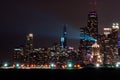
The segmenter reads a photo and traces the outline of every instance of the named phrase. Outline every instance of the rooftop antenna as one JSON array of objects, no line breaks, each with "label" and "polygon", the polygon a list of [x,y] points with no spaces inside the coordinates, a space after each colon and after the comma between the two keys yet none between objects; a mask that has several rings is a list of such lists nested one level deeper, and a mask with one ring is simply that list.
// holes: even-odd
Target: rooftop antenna
[{"label": "rooftop antenna", "polygon": [[96,10],[96,6],[97,4],[96,0],[92,0],[94,1],[90,1],[88,4],[91,6],[89,7],[93,10]]}]

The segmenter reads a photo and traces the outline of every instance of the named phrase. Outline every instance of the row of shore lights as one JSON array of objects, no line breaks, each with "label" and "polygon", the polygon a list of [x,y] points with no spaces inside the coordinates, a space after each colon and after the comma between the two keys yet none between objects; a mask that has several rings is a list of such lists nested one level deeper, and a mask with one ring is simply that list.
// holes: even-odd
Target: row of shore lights
[{"label": "row of shore lights", "polygon": [[[67,67],[68,69],[77,68],[75,67],[79,68],[80,68],[80,67],[79,63],[78,65],[73,65],[73,63],[72,62],[68,62],[67,65],[63,66],[62,65],[63,69]],[[120,68],[120,62],[117,62],[115,65],[116,68]],[[51,68],[55,68],[57,66],[53,63],[51,63],[50,66]],[[20,68],[20,64],[18,63],[15,63],[17,64],[13,66],[16,68]],[[9,66],[8,63],[3,63],[5,64],[2,66],[7,67]],[[94,65],[96,66],[94,67],[100,67],[100,64],[98,63]]]},{"label": "row of shore lights", "polygon": [[[80,68],[80,65],[79,64],[75,65],[74,66],[72,62],[68,62],[67,65],[62,65],[63,70],[65,68],[70,68],[70,69],[74,67],[75,68]],[[49,67],[51,68],[55,68],[57,66],[53,63],[50,63]],[[16,68],[21,68],[19,67],[23,66],[18,63],[17,63],[13,66]],[[5,67],[9,67],[9,64],[8,63],[4,63],[3,66]],[[47,67],[48,67],[48,65],[44,65]],[[33,67],[33,66],[32,65],[32,67]]]}]

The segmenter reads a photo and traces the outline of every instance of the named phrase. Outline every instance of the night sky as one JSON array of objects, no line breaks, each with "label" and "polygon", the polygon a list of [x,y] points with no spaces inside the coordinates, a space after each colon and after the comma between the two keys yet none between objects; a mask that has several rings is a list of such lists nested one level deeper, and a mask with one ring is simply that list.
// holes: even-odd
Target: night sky
[{"label": "night sky", "polygon": [[92,0],[4,0],[0,2],[0,48],[0,61],[11,59],[12,54],[13,55],[12,50],[13,52],[14,47],[21,45],[25,45],[26,37],[27,34],[29,33],[33,33],[34,35],[34,47],[36,48],[41,47],[45,47],[52,46],[52,45],[55,41],[59,41],[61,36],[62,36],[63,25],[66,24],[67,24],[68,37],[68,45],[71,46],[75,47],[77,48],[79,44],[79,28],[87,25],[87,15],[89,11],[93,9],[93,7],[95,8],[98,14],[99,29],[99,33],[102,33],[102,28],[105,27],[111,27],[113,22],[118,22],[119,24],[120,18],[120,0],[96,0],[97,4],[97,5],[92,6],[94,5],[87,4],[91,1],[94,1]]}]

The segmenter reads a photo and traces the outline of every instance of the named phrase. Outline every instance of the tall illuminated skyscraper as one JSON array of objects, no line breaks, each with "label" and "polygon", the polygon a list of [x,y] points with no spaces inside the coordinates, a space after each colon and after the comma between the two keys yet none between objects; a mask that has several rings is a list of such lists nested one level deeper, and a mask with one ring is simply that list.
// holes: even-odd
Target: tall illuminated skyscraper
[{"label": "tall illuminated skyscraper", "polygon": [[90,4],[89,2],[91,8],[89,12],[88,13],[87,27],[86,25],[85,29],[85,34],[89,35],[88,36],[93,38],[94,39],[95,39],[95,41],[94,40],[92,40],[87,39],[86,42],[86,46],[88,51],[86,52],[90,52],[90,50],[91,46],[95,43],[93,42],[97,41],[98,39],[98,16],[96,10],[96,0],[91,0]]},{"label": "tall illuminated skyscraper", "polygon": [[[88,18],[87,25],[84,29],[84,34],[87,36],[83,36],[84,38],[84,40],[80,40],[80,47],[81,49],[83,45],[84,47],[84,51],[82,51],[82,55],[84,55],[84,60],[88,62],[89,62],[89,55],[91,55],[92,54],[91,49],[91,47],[95,42],[96,41],[98,40],[98,19],[97,12],[95,11],[90,11],[88,14]],[[93,38],[95,40],[91,40],[89,37]]]},{"label": "tall illuminated skyscraper", "polygon": [[[85,29],[85,33],[89,36],[97,40],[98,40],[98,17],[96,11],[90,11],[88,14],[88,18],[87,25]],[[91,53],[90,49],[91,51],[91,48],[92,44],[93,45],[95,41],[93,40],[88,40],[90,39],[86,40],[86,47],[87,53],[90,52]]]},{"label": "tall illuminated skyscraper", "polygon": [[86,28],[82,27],[80,29],[80,43],[79,47],[80,53],[82,57],[82,63],[85,59],[86,55],[86,47],[85,34],[85,29]]},{"label": "tall illuminated skyscraper", "polygon": [[98,19],[97,12],[95,11],[90,11],[88,14],[88,18],[86,30],[86,34],[87,34],[92,37],[96,39],[97,39],[98,33]]},{"label": "tall illuminated skyscraper", "polygon": [[112,28],[104,28],[104,32],[105,36],[101,42],[100,40],[101,45],[101,49],[104,49],[100,51],[103,53],[104,53],[104,64],[113,64],[119,59],[118,54],[118,39],[119,25],[118,23],[113,23],[112,26]]},{"label": "tall illuminated skyscraper", "polygon": [[31,33],[30,32],[27,36],[27,48],[31,53],[33,49],[33,34]]},{"label": "tall illuminated skyscraper", "polygon": [[119,24],[117,23],[113,23],[112,28],[111,43],[111,46],[113,50],[113,54],[116,55],[118,55],[118,41],[119,29]]},{"label": "tall illuminated skyscraper", "polygon": [[64,43],[63,44],[65,49],[67,46],[67,34],[66,25],[64,25],[63,34],[64,39]]},{"label": "tall illuminated skyscraper", "polygon": [[27,62],[29,65],[30,61],[30,55],[33,51],[33,35],[34,34],[30,33],[25,37],[27,37],[26,48],[26,49],[25,62]]},{"label": "tall illuminated skyscraper", "polygon": [[66,48],[67,46],[67,34],[66,25],[64,25],[63,32],[63,36],[61,38],[61,46],[62,48]]}]

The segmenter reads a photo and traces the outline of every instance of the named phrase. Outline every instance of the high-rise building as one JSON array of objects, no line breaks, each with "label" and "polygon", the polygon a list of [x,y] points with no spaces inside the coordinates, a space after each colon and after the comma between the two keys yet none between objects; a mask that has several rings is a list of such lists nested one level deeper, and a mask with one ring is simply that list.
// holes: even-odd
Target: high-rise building
[{"label": "high-rise building", "polygon": [[63,44],[65,49],[67,46],[67,32],[66,25],[64,25],[63,34],[64,39],[64,43]]},{"label": "high-rise building", "polygon": [[85,29],[86,28],[82,27],[80,29],[80,43],[79,48],[80,54],[82,57],[82,61],[84,61],[86,56],[86,47],[85,34]]},{"label": "high-rise building", "polygon": [[66,48],[67,46],[67,34],[66,25],[64,25],[63,32],[63,36],[61,38],[60,43],[61,41],[61,46],[62,48]]},{"label": "high-rise building", "polygon": [[97,12],[95,11],[91,11],[88,13],[88,17],[87,26],[83,28],[80,28],[80,44],[79,49],[80,49],[83,56],[84,60],[85,61],[89,62],[89,55],[91,55],[91,47],[95,42],[96,40],[97,42],[98,36],[98,19]]},{"label": "high-rise building", "polygon": [[98,33],[98,19],[97,12],[95,11],[90,11],[88,14],[88,18],[86,30],[86,34],[87,34],[92,37],[96,39],[97,39]]},{"label": "high-rise building", "polygon": [[30,33],[27,35],[26,48],[26,52],[25,57],[26,63],[29,63],[30,59],[29,61],[30,58],[30,55],[33,51],[33,35],[34,34]]},{"label": "high-rise building", "polygon": [[17,47],[15,48],[14,49],[14,53],[13,57],[14,63],[23,63],[24,61],[24,52],[23,47]]},{"label": "high-rise building", "polygon": [[86,40],[87,53],[88,51],[89,53],[91,49],[90,49],[92,45],[93,45],[95,41],[96,40],[99,38],[98,37],[98,17],[96,11],[90,11],[88,14],[88,18],[87,25],[85,29],[85,32],[88,36],[93,38],[94,39],[95,39],[95,40],[89,40],[90,39]]},{"label": "high-rise building", "polygon": [[113,64],[119,59],[118,56],[118,38],[119,24],[117,23],[113,23],[112,28],[104,28],[104,32],[103,30],[105,36],[103,37],[101,37],[101,41],[99,41],[101,45],[101,53],[105,54],[104,55],[104,64]]},{"label": "high-rise building", "polygon": [[90,59],[90,61],[94,64],[98,63],[101,64],[102,64],[103,60],[102,62],[102,58],[100,54],[100,47],[97,43],[96,41],[92,46],[92,53]]},{"label": "high-rise building", "polygon": [[31,33],[30,32],[27,36],[27,42],[26,47],[29,53],[33,51],[33,34]]},{"label": "high-rise building", "polygon": [[104,28],[103,27],[103,32],[105,36],[106,34],[106,38],[110,33],[111,35],[112,29],[113,28],[106,28],[108,27]]},{"label": "high-rise building", "polygon": [[107,64],[112,64],[111,60],[112,62],[112,52],[110,51],[112,51],[110,47],[110,43],[109,45],[110,41],[110,37],[112,32],[112,28],[106,27],[104,28],[103,29],[103,35],[100,36],[99,41],[101,47],[100,52],[103,56],[102,55],[103,59],[103,63],[104,65]]},{"label": "high-rise building", "polygon": [[112,49],[113,49],[113,55],[116,60],[118,56],[118,41],[119,29],[119,24],[117,23],[113,23],[112,28],[111,40],[110,44]]}]

